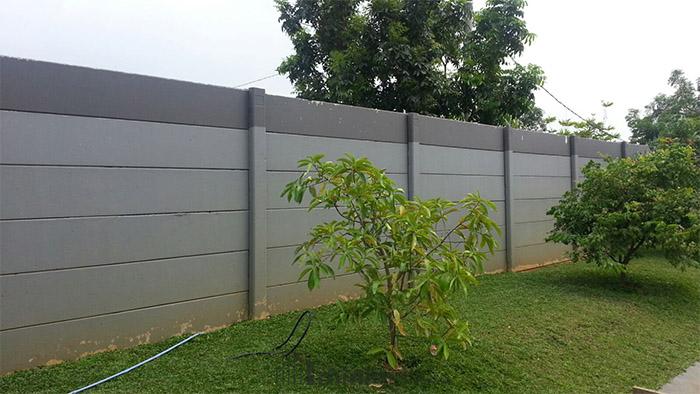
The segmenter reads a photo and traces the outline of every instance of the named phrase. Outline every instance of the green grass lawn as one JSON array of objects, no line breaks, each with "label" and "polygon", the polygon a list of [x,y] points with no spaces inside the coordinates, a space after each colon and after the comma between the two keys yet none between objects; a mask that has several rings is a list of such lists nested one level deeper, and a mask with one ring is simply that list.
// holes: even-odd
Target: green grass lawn
[{"label": "green grass lawn", "polygon": [[[285,338],[298,314],[276,316],[264,321],[248,321],[199,337],[157,360],[99,387],[95,391],[144,392],[228,392],[232,391],[299,392],[404,392],[408,391],[455,392],[612,392],[629,393],[634,384],[656,389],[700,358],[700,270],[691,269],[681,272],[660,259],[647,256],[632,263],[627,283],[622,285],[614,273],[600,271],[589,265],[565,264],[524,273],[484,276],[466,299],[458,304],[472,325],[473,345],[465,351],[454,351],[447,363],[429,355],[426,341],[403,341],[402,346],[406,369],[398,373],[386,373],[377,359],[364,353],[367,349],[382,345],[386,335],[384,327],[374,322],[336,327],[332,324],[333,306],[318,308],[311,330],[293,358],[255,357],[229,362],[227,356],[244,351],[267,350]],[[0,392],[66,392],[98,380],[134,364],[179,341],[180,337],[165,342],[95,355],[74,362],[15,373],[0,378]],[[308,382],[304,376],[307,367],[313,371],[314,382]],[[383,384],[370,388],[369,383]]]}]

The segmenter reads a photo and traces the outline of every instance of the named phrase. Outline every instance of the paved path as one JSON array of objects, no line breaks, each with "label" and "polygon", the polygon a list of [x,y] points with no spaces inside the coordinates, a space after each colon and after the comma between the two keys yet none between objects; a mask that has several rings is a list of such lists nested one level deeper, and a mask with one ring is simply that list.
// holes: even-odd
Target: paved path
[{"label": "paved path", "polygon": [[668,383],[662,387],[659,391],[665,394],[700,394],[700,361],[692,365],[682,374],[674,378]]}]

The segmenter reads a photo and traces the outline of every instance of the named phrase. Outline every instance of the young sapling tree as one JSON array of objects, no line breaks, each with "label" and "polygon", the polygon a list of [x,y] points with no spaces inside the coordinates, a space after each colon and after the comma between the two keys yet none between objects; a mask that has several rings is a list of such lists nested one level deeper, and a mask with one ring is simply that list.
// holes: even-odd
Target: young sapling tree
[{"label": "young sapling tree", "polygon": [[430,339],[436,353],[447,359],[450,343],[465,346],[469,343],[468,325],[450,303],[454,296],[466,295],[468,286],[475,283],[475,275],[482,270],[488,253],[493,253],[496,243],[493,233],[500,233],[500,229],[489,216],[489,211],[495,208],[494,204],[476,194],[470,194],[457,203],[438,198],[427,200],[409,200],[390,178],[367,159],[347,155],[335,161],[323,161],[323,155],[314,155],[299,161],[299,165],[304,171],[297,179],[286,185],[282,194],[289,200],[301,204],[308,192],[309,211],[318,208],[334,210],[338,219],[317,225],[311,230],[309,239],[297,248],[295,262],[304,266],[300,278],[306,278],[310,290],[320,286],[322,276],[335,276],[336,271],[358,274],[363,292],[358,300],[348,303],[339,303],[339,319],[343,321],[375,316],[387,326],[387,345],[370,351],[385,356],[389,367],[396,369],[403,357],[399,349],[399,337],[417,335]]}]

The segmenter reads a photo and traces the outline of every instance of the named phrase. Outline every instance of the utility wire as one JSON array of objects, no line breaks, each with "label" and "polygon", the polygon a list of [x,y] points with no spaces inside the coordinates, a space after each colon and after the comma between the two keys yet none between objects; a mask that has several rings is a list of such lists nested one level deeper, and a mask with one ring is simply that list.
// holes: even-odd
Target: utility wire
[{"label": "utility wire", "polygon": [[[539,87],[545,92],[559,104],[571,113],[584,122],[588,124],[592,127],[606,134],[611,137],[615,137],[608,132],[604,130],[597,125],[592,121],[583,117],[549,91],[544,85],[543,82]],[[511,55],[510,58],[517,66],[524,67],[516,61]]]},{"label": "utility wire", "polygon": [[[559,99],[544,86],[543,82],[539,87],[551,97],[559,104],[580,119],[585,122],[589,122],[590,121],[584,118],[575,111],[572,109]],[[519,63],[511,56],[510,57],[511,61],[515,64],[520,67],[524,67]]]},{"label": "utility wire", "polygon": [[267,76],[257,79],[247,82],[234,86],[232,87],[235,88],[239,88],[257,82],[272,78],[281,75],[278,73],[274,73],[276,74],[271,74]]},{"label": "utility wire", "polygon": [[[582,121],[587,123],[593,127],[611,136],[613,136],[609,133],[603,130],[596,125],[590,120],[585,118],[571,108],[558,98],[545,87],[543,82],[539,87],[553,99],[559,104]],[[280,75],[279,73],[275,73],[267,76],[234,86],[233,88],[237,88],[245,86],[257,82],[272,78]],[[511,55],[510,59],[518,66],[522,67],[521,63],[520,65]]]},{"label": "utility wire", "polygon": [[[578,118],[585,122],[589,123],[589,120],[584,118],[578,113],[571,108],[558,98],[552,93],[542,84],[540,88],[545,92],[559,104]],[[234,86],[232,88],[238,88],[275,77],[279,76],[279,73],[275,73],[257,79]],[[511,55],[511,60],[518,66],[522,67],[521,63],[520,65]]]}]

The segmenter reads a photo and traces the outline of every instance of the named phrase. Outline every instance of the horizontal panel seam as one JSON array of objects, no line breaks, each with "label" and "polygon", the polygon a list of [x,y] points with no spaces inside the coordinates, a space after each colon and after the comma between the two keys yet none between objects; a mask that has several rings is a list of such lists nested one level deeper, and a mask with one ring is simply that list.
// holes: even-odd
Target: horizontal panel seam
[{"label": "horizontal panel seam", "polygon": [[495,149],[483,148],[468,146],[455,146],[451,145],[433,144],[421,142],[420,143],[421,146],[429,146],[449,148],[468,150],[475,150],[487,152],[497,152],[502,153],[505,151],[502,149]]},{"label": "horizontal panel seam", "polygon": [[504,177],[503,173],[499,174],[488,174],[466,173],[451,173],[431,172],[421,172],[420,175],[430,175],[451,176],[472,176],[493,177]]},{"label": "horizontal panel seam", "polygon": [[556,220],[552,219],[543,219],[539,220],[523,221],[515,221],[514,224],[523,224],[538,223],[542,223],[553,222]]},{"label": "horizontal panel seam", "polygon": [[303,137],[308,137],[323,138],[343,140],[354,140],[360,143],[364,143],[368,141],[372,142],[376,142],[382,144],[390,144],[406,146],[406,142],[399,142],[379,140],[371,140],[352,138],[335,136],[331,136],[302,134],[298,134],[291,132],[281,132],[267,129],[267,134],[278,135],[282,136],[295,135]]},{"label": "horizontal panel seam", "polygon": [[202,214],[234,213],[237,212],[247,212],[248,208],[244,209],[221,210],[203,211],[181,211],[167,212],[145,213],[106,214],[102,215],[86,215],[64,216],[43,217],[27,218],[28,217],[20,218],[8,218],[0,219],[0,222],[34,221],[45,220],[72,220],[94,218],[108,218],[131,217],[167,216],[178,216]]},{"label": "horizontal panel seam", "polygon": [[[162,307],[207,300],[208,299],[220,298],[233,295],[240,295],[247,294],[248,290],[243,290],[241,291],[224,293],[194,298],[190,299],[140,307],[123,310],[73,318],[47,322],[25,325],[24,326],[0,329],[0,333],[23,329],[33,328],[40,326],[85,320],[121,314]],[[245,307],[245,302],[243,302],[243,303]]]},{"label": "horizontal panel seam", "polygon": [[595,156],[590,156],[578,155],[579,158],[586,159],[590,159],[603,160],[607,157],[617,158],[621,158],[620,157],[619,153],[615,154],[605,154],[601,152],[601,155]]},{"label": "horizontal panel seam", "polygon": [[541,197],[532,197],[516,198],[513,200],[518,201],[528,201],[547,200],[560,199],[563,197],[559,196],[545,196]]},{"label": "horizontal panel seam", "polygon": [[550,156],[559,157],[571,157],[570,153],[563,154],[551,153],[552,154],[548,153],[528,152],[518,151],[513,151],[514,154],[527,155],[539,156],[546,157],[552,157]]},{"label": "horizontal panel seam", "polygon": [[[307,282],[303,280],[299,280],[297,281],[287,282],[278,284],[270,285],[268,285],[268,289],[278,287],[293,285],[298,284],[303,284]],[[336,274],[335,278],[351,276],[352,275],[358,275],[359,277],[359,273],[353,272],[348,273]],[[321,278],[323,280],[334,280],[334,278],[330,276]]]},{"label": "horizontal panel seam", "polygon": [[70,117],[87,118],[99,120],[130,122],[138,122],[162,124],[167,126],[168,125],[182,126],[194,128],[203,128],[215,130],[220,130],[228,132],[231,131],[236,131],[247,135],[248,131],[246,126],[238,127],[231,127],[183,123],[165,122],[150,120],[129,119],[110,117],[104,117],[87,115],[58,113],[37,111],[0,108],[0,111],[11,112],[22,114],[36,114],[70,118]]},{"label": "horizontal panel seam", "polygon": [[135,260],[120,262],[114,262],[102,264],[96,264],[73,267],[56,268],[41,270],[4,273],[0,274],[0,278],[14,276],[39,274],[66,271],[71,271],[87,269],[98,269],[133,264],[149,263],[184,258],[192,258],[227,254],[242,253],[246,253],[249,249],[242,249],[238,250],[231,250],[216,252],[211,252],[195,254],[153,258],[151,259]]},{"label": "horizontal panel seam", "polygon": [[[533,154],[536,155],[547,156],[566,157],[570,157],[570,153],[568,153],[570,152],[558,154],[560,153],[547,153],[537,152],[525,151],[513,150],[513,153]],[[569,149],[567,146],[567,150]]]},{"label": "horizontal panel seam", "polygon": [[569,179],[571,175],[519,175],[515,174],[512,176],[522,178],[552,178]]},{"label": "horizontal panel seam", "polygon": [[310,131],[298,132],[292,131],[288,131],[273,129],[268,126],[267,132],[270,133],[271,132],[277,134],[295,135],[310,136],[328,138],[332,138],[352,140],[361,141],[368,141],[390,143],[402,144],[406,144],[406,140],[402,139],[387,139],[365,138],[357,138],[349,136],[329,135],[324,135],[319,133],[315,133]]},{"label": "horizontal panel seam", "polygon": [[564,244],[556,243],[543,242],[541,243],[530,244],[520,245],[516,246],[516,248],[522,248],[536,246],[548,245],[557,246],[565,246]]},{"label": "horizontal panel seam", "polygon": [[98,168],[121,169],[145,169],[168,170],[184,170],[207,171],[248,171],[248,168],[228,167],[198,167],[176,166],[151,166],[129,165],[109,165],[87,164],[68,164],[46,163],[22,163],[0,162],[0,165],[10,167],[44,167],[67,168]]},{"label": "horizontal panel seam", "polygon": [[64,164],[22,164],[0,163],[3,167],[22,167],[33,168],[37,167],[46,168],[97,168],[120,169],[137,169],[142,170],[146,169],[151,170],[168,170],[193,171],[214,171],[221,172],[219,171],[240,172],[248,172],[248,168],[242,168],[238,169],[234,168],[208,168],[186,167],[169,167],[147,166],[135,166],[113,165],[86,165]]},{"label": "horizontal panel seam", "polygon": [[[268,167],[267,172],[270,173],[281,173],[300,174],[305,172],[305,170],[301,169],[269,169]],[[407,172],[393,172],[385,171],[386,176],[387,175],[407,175]],[[315,174],[317,172],[313,171],[309,173],[311,173]]]},{"label": "horizontal panel seam", "polygon": [[183,125],[186,126],[205,127],[223,129],[228,129],[240,131],[245,130],[246,125],[242,124],[240,126],[236,125],[228,125],[205,123],[196,123],[159,120],[154,120],[135,118],[108,116],[98,116],[67,112],[61,112],[39,111],[34,110],[0,107],[0,110],[25,113],[42,114],[67,116],[98,119],[117,120],[128,121],[143,122],[161,124]]}]

